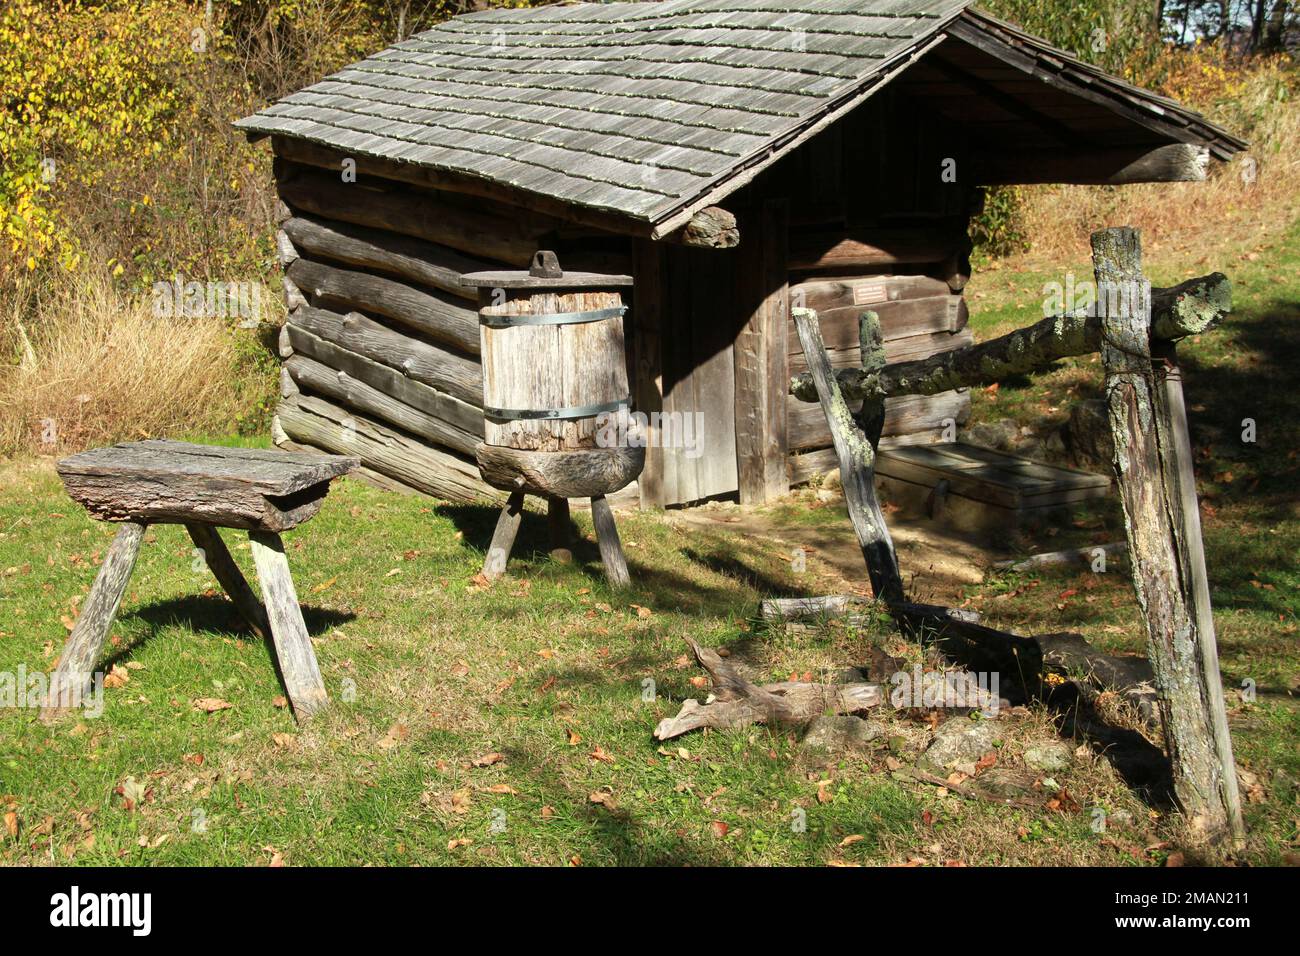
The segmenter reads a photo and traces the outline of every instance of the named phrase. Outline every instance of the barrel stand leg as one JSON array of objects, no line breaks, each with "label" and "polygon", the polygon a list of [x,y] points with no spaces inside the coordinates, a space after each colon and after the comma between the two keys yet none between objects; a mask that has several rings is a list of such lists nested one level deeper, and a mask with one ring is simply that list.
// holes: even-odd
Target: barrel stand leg
[{"label": "barrel stand leg", "polygon": [[507,502],[500,514],[484,563],[482,571],[483,575],[490,580],[494,580],[504,574],[522,518],[525,494],[521,489],[511,493]]},{"label": "barrel stand leg", "polygon": [[110,630],[135,564],[147,525],[142,522],[125,522],[116,535],[103,562],[60,657],[59,665],[51,676],[47,698],[40,716],[42,721],[51,722],[78,705],[92,684],[92,670]]},{"label": "barrel stand leg", "polygon": [[564,498],[549,498],[548,503],[548,523],[549,539],[552,550],[570,547],[575,539],[575,533],[571,518],[569,502]]},{"label": "barrel stand leg", "polygon": [[630,577],[611,508],[605,496],[600,495],[590,498],[592,516],[600,552],[608,580],[615,587],[623,587],[630,584]]}]

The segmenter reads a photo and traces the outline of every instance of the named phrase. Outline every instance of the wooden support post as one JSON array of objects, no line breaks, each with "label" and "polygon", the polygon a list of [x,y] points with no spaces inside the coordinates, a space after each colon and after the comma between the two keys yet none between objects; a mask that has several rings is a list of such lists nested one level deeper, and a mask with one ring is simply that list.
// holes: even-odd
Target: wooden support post
[{"label": "wooden support post", "polygon": [[248,533],[282,678],[296,717],[305,719],[325,708],[328,700],[312,644],[301,611],[281,538],[277,532],[250,529]]},{"label": "wooden support post", "polygon": [[568,548],[574,541],[575,535],[570,513],[568,498],[549,498],[548,503],[548,532],[551,549]]},{"label": "wooden support post", "polygon": [[508,562],[522,518],[525,494],[521,489],[511,493],[507,502],[501,512],[484,561],[482,572],[489,580],[493,580],[505,574]]},{"label": "wooden support post", "polygon": [[92,682],[92,669],[108,636],[138,555],[147,525],[142,522],[123,522],[107,553],[60,657],[59,663],[51,677],[46,705],[41,711],[41,719],[47,721],[54,719],[78,705]]},{"label": "wooden support post", "polygon": [[1101,349],[1110,422],[1115,445],[1115,466],[1125,514],[1131,567],[1137,599],[1143,613],[1177,799],[1196,833],[1211,843],[1226,837],[1240,843],[1244,829],[1215,645],[1181,386],[1158,382],[1152,365],[1150,288],[1141,272],[1140,237],[1136,229],[1106,229],[1091,236],[1102,326]]},{"label": "wooden support post", "polygon": [[787,248],[788,244],[788,210],[785,201],[773,200],[765,203],[756,217],[761,227],[755,231],[759,240],[738,276],[744,301],[753,304],[753,312],[737,336],[733,347],[735,388],[734,406],[739,495],[741,504],[761,504],[786,494],[789,489],[787,425],[788,360],[787,351],[789,311]]},{"label": "wooden support post", "polygon": [[[903,600],[903,587],[891,538],[875,494],[874,479],[875,450],[872,442],[855,421],[843,396],[826,352],[816,311],[796,308],[792,314],[824,414],[827,419],[839,464],[847,510],[860,544],[876,598],[892,604]],[[880,361],[869,319],[860,328],[865,357],[869,352],[871,361]],[[875,415],[883,422],[883,411],[868,409],[860,421],[875,429]],[[878,321],[874,335],[879,335]]]},{"label": "wooden support post", "polygon": [[261,601],[252,590],[224,543],[217,528],[212,525],[188,522],[185,526],[192,540],[201,553],[207,565],[240,614],[260,637],[267,640],[272,634],[266,610]]},{"label": "wooden support post", "polygon": [[607,577],[613,587],[626,587],[631,581],[611,508],[605,496],[599,495],[590,499],[592,517],[602,561],[604,565]]}]

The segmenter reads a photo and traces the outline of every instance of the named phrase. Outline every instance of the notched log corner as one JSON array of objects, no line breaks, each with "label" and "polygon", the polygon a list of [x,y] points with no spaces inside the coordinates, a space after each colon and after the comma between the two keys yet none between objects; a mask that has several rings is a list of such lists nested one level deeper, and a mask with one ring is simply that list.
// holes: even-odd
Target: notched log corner
[{"label": "notched log corner", "polygon": [[851,714],[878,706],[885,701],[881,685],[868,683],[833,684],[790,682],[756,685],[745,679],[734,665],[727,662],[711,649],[702,647],[692,639],[686,638],[698,664],[708,673],[713,683],[712,693],[704,703],[694,699],[686,700],[677,716],[663,719],[655,729],[655,738],[661,741],[671,739],[700,728],[735,728],[757,723],[773,725],[805,723],[828,713]]}]

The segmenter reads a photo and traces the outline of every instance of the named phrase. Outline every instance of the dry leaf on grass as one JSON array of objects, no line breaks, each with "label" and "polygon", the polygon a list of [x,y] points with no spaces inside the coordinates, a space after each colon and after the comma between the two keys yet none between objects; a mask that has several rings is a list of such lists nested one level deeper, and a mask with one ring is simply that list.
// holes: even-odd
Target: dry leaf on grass
[{"label": "dry leaf on grass", "polygon": [[498,752],[491,752],[475,758],[471,762],[473,767],[479,768],[491,766],[505,760],[504,755]]},{"label": "dry leaf on grass", "polygon": [[211,713],[235,707],[231,702],[218,698],[198,698],[193,701],[193,705],[196,709],[206,713]]}]

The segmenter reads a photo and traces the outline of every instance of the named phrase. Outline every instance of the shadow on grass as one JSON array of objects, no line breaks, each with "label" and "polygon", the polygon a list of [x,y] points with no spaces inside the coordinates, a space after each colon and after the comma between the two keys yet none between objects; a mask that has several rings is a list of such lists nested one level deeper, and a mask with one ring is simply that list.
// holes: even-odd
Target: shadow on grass
[{"label": "shadow on grass", "polygon": [[[238,634],[254,641],[258,637],[230,601],[221,596],[190,595],[156,602],[118,614],[119,620],[139,619],[149,625],[149,633],[117,649],[102,662],[106,669],[127,658],[162,628],[172,626],[181,627],[197,633]],[[301,607],[308,634],[313,636],[327,632],[355,619],[355,614],[306,605]],[[268,639],[267,652],[278,668],[276,655]]]}]

